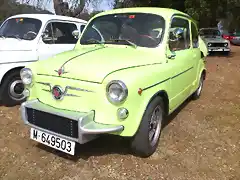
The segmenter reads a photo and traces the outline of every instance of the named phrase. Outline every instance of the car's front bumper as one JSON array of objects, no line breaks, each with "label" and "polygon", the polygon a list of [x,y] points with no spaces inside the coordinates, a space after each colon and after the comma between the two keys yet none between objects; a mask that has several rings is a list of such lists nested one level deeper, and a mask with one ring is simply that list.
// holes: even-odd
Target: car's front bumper
[{"label": "car's front bumper", "polygon": [[230,52],[230,48],[222,47],[208,47],[208,52]]},{"label": "car's front bumper", "polygon": [[[83,144],[96,138],[100,134],[116,133],[123,131],[124,127],[121,125],[113,125],[101,124],[94,121],[95,112],[92,111],[85,113],[66,110],[61,110],[47,105],[42,103],[38,100],[34,100],[30,101],[27,101],[21,104],[21,111],[22,119],[26,125],[30,125],[29,126],[46,132],[66,139],[72,141],[78,142],[79,144]],[[65,134],[60,133],[55,130],[51,130],[50,125],[49,128],[44,126],[38,124],[44,124],[43,122],[45,121],[45,126],[48,121],[54,129],[56,129],[56,126],[62,126],[58,128],[62,129],[65,128],[61,123],[60,125],[60,119],[62,122],[62,118],[66,120],[65,124],[71,122],[70,126],[68,126],[70,131],[77,129],[77,135],[73,136],[63,135]],[[56,123],[54,125],[52,119],[42,119],[42,122],[38,119],[39,122],[37,124],[35,119],[34,119],[34,113],[30,115],[33,116],[33,119],[30,120],[30,117],[28,117],[28,111],[30,108],[32,112],[39,112],[49,116],[49,115],[57,119],[53,121]],[[60,118],[58,124],[57,118]],[[75,125],[78,127],[71,127]],[[67,125],[66,128],[67,130]]]}]

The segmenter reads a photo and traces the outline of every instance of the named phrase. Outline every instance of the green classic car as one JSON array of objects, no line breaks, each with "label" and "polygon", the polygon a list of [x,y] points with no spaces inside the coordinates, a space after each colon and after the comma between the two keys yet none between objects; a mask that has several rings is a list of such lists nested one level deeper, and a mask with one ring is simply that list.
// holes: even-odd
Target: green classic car
[{"label": "green classic car", "polygon": [[111,134],[130,138],[129,144],[134,154],[143,157],[149,157],[156,151],[163,123],[167,115],[171,114],[178,107],[190,96],[194,99],[199,99],[206,75],[205,60],[207,49],[199,35],[195,21],[188,15],[176,10],[161,8],[123,8],[104,12],[98,14],[90,20],[81,35],[78,42],[73,50],[59,54],[44,61],[35,62],[21,70],[20,74],[25,87],[24,93],[28,98],[21,106],[22,120],[31,127],[30,138],[36,141],[74,156],[76,143],[83,144],[92,140],[103,134]]}]

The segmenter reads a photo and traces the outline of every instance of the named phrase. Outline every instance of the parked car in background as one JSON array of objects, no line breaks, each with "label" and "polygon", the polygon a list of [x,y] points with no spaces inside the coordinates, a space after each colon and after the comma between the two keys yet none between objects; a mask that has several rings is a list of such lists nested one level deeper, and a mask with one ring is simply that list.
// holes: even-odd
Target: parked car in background
[{"label": "parked car in background", "polygon": [[74,156],[76,143],[84,144],[96,138],[102,134],[113,134],[125,137],[131,137],[130,146],[134,154],[144,157],[151,156],[156,150],[164,121],[168,115],[172,113],[178,107],[189,97],[196,99],[200,97],[206,75],[205,63],[206,47],[199,36],[195,21],[188,15],[177,10],[160,8],[127,8],[123,9],[117,9],[100,13],[93,18],[85,28],[74,50],[59,54],[44,61],[40,61],[30,64],[21,70],[21,78],[25,86],[24,94],[28,96],[27,100],[21,106],[22,120],[31,127],[30,138],[38,142]]},{"label": "parked car in background", "polygon": [[217,28],[201,28],[199,32],[200,35],[208,48],[208,51],[209,53],[214,52],[221,52],[226,54],[227,55],[229,54],[231,50],[230,47],[230,42],[222,37],[221,33],[220,32]]},{"label": "parked car in background", "polygon": [[70,17],[47,14],[22,14],[10,17],[4,21],[0,29],[0,55],[1,59],[0,64],[0,99],[4,104],[9,106],[18,104],[25,99],[23,92],[24,88],[20,76],[20,71],[23,67],[32,62],[46,59],[59,53],[73,49],[78,39],[75,33],[79,34],[80,29],[83,29],[87,22],[80,19]]},{"label": "parked car in background", "polygon": [[225,31],[222,35],[223,38],[230,41],[233,45],[240,45],[240,30],[234,30],[236,31],[232,32]]}]

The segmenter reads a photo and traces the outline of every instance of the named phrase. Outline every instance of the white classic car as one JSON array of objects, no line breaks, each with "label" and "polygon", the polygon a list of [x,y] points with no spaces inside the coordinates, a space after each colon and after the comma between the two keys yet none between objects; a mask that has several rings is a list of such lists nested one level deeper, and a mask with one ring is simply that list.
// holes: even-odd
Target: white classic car
[{"label": "white classic car", "polygon": [[78,37],[80,33],[84,28],[87,23],[87,21],[81,19],[63,16],[48,14],[21,14],[10,17],[3,22],[0,27],[0,96],[1,104],[8,106],[12,106],[20,103],[25,100],[25,96],[23,93],[24,88],[20,76],[20,70],[29,63],[40,60],[43,60],[62,52],[72,50],[77,42]]},{"label": "white classic car", "polygon": [[222,37],[221,32],[216,28],[202,28],[201,30],[200,28],[199,34],[205,43],[208,49],[208,51],[209,53],[214,52],[221,52],[226,54],[227,56],[231,50],[230,47],[230,42]]}]

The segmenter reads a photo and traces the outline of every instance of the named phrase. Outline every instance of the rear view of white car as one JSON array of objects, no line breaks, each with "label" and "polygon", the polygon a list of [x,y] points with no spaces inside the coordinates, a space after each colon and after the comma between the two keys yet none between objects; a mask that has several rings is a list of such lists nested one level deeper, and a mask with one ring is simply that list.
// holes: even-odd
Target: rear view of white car
[{"label": "rear view of white car", "polygon": [[81,19],[63,16],[47,14],[22,14],[10,17],[3,22],[0,28],[0,100],[3,105],[10,106],[18,104],[25,100],[25,95],[23,93],[23,85],[20,78],[20,70],[29,63],[40,60],[44,60],[61,52],[72,50],[77,42],[79,33],[83,30],[87,22]]}]

